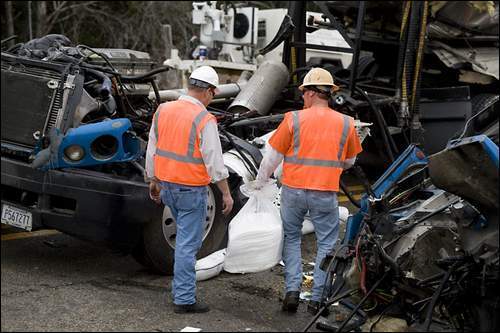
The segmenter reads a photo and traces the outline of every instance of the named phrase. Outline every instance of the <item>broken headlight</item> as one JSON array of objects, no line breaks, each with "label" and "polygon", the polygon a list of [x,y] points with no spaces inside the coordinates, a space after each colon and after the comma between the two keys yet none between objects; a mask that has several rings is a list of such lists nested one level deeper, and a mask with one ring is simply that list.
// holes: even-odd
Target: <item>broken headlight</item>
[{"label": "broken headlight", "polygon": [[83,148],[79,145],[74,144],[67,147],[64,151],[64,155],[68,161],[69,160],[71,162],[75,162],[79,161],[85,156],[85,152]]},{"label": "broken headlight", "polygon": [[119,145],[118,141],[114,136],[110,135],[104,135],[95,139],[90,146],[91,150],[91,154],[94,159],[103,161],[111,159],[118,151],[118,147]]}]

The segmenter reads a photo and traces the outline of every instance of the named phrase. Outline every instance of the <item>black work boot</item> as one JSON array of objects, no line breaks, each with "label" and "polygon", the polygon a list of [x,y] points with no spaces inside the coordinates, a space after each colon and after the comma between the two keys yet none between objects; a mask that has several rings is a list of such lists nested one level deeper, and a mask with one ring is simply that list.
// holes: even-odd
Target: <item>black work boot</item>
[{"label": "black work boot", "polygon": [[179,314],[186,313],[202,313],[210,311],[208,305],[207,305],[202,302],[198,301],[196,303],[192,304],[184,304],[182,305],[174,304],[174,312]]},{"label": "black work boot", "polygon": [[[312,301],[312,300],[308,302],[307,310],[308,312],[313,315],[316,315],[321,308],[325,305],[325,303],[321,303],[317,301]],[[328,316],[329,314],[330,313],[328,308],[326,308],[322,311],[321,315],[324,316]]]},{"label": "black work boot", "polygon": [[282,308],[283,311],[292,312],[296,312],[299,304],[299,291],[290,291],[292,292],[287,292],[283,301]]}]

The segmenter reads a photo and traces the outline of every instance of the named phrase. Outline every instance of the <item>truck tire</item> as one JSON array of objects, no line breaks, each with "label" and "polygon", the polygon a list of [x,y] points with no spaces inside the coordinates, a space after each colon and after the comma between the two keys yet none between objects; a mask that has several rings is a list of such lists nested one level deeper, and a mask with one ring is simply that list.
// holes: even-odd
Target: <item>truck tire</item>
[{"label": "truck tire", "polygon": [[[145,251],[144,242],[142,235],[140,236],[139,242],[135,247],[131,253],[132,257],[140,264],[150,270],[154,267],[153,263]],[[155,272],[156,274],[156,271],[152,271]]]},{"label": "truck tire", "polygon": [[[138,246],[132,255],[139,263],[149,268],[154,272],[163,275],[173,275],[173,270],[176,228],[174,219],[169,208],[165,206],[162,219],[148,224],[143,231],[143,243]],[[208,192],[207,209],[207,216],[204,228],[203,241],[202,246],[196,258],[202,258],[226,246],[228,224],[241,207],[241,204],[237,203],[238,196],[232,195],[235,202],[232,212],[227,216],[222,215],[222,195],[218,188],[214,184],[210,184]]]},{"label": "truck tire", "polygon": [[500,96],[493,94],[480,94],[471,98],[472,112],[472,116],[486,109],[486,111],[474,120],[473,129],[476,132],[480,132],[486,127],[492,124],[496,120],[498,120],[499,112],[499,102]]},{"label": "truck tire", "polygon": [[[491,128],[497,126],[498,129],[498,119],[500,107],[500,96],[493,94],[480,94],[475,96],[471,100],[471,117],[472,117],[481,112],[482,114],[473,119],[466,130],[464,137],[474,136],[479,134],[488,133],[489,138],[498,140],[498,132],[491,131]],[[463,133],[463,129],[458,131],[454,134],[453,139],[457,138]]]}]

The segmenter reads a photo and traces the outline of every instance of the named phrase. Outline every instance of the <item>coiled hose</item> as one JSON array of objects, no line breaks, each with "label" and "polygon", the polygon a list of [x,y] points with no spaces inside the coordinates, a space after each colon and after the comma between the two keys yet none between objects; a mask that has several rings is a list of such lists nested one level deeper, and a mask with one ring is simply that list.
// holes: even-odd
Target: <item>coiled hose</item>
[{"label": "coiled hose", "polygon": [[400,101],[403,106],[408,104],[407,103],[406,74],[404,70],[405,51],[407,44],[407,24],[410,11],[411,7],[411,1],[405,1],[404,6],[400,31],[400,45],[398,53],[397,78],[396,76],[396,97],[401,99]]},{"label": "coiled hose", "polygon": [[418,47],[417,52],[415,68],[415,73],[413,83],[412,92],[411,109],[414,114],[418,112],[418,106],[417,102],[419,98],[420,94],[420,81],[421,73],[420,69],[422,61],[425,41],[426,29],[427,23],[428,5],[428,1],[426,0],[423,2],[421,25],[419,35]]}]

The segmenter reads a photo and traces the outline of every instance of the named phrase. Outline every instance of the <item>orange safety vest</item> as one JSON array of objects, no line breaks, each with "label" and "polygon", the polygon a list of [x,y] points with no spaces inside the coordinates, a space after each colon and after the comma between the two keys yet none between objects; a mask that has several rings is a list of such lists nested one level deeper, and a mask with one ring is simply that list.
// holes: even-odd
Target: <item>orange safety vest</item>
[{"label": "orange safety vest", "polygon": [[[326,107],[313,107],[305,110],[291,112],[285,116],[285,121],[289,130],[283,131],[278,130],[268,142],[272,147],[284,154],[283,174],[282,183],[290,187],[304,189],[331,191],[339,191],[339,180],[344,167],[344,160],[352,158],[362,150],[354,128],[354,119]],[[347,156],[346,143],[350,135],[356,135],[353,141],[355,145],[351,150],[350,154],[354,154],[354,156]]]},{"label": "orange safety vest", "polygon": [[154,115],[154,127],[157,140],[156,153],[154,157],[154,164],[155,176],[160,180],[180,184],[192,186],[199,186],[208,185],[211,179],[208,173],[201,154],[199,137],[202,130],[208,121],[216,118],[207,111],[202,104],[195,104],[189,101],[183,100],[174,101],[162,104]]}]

